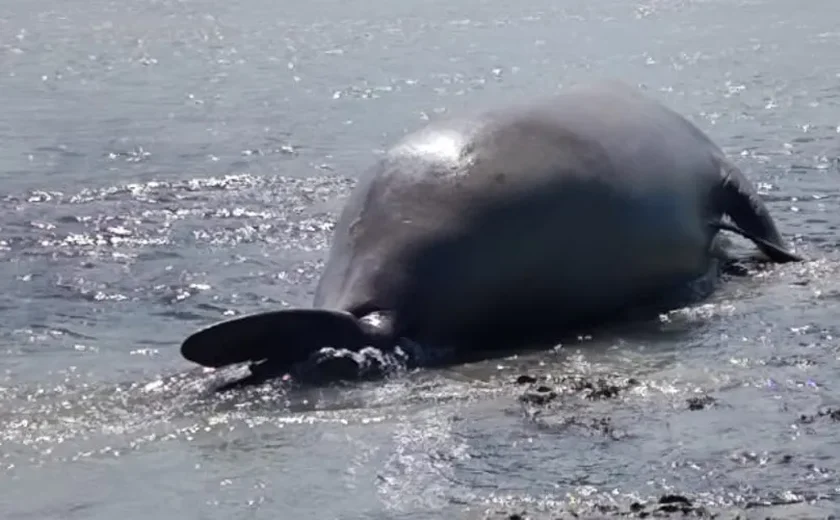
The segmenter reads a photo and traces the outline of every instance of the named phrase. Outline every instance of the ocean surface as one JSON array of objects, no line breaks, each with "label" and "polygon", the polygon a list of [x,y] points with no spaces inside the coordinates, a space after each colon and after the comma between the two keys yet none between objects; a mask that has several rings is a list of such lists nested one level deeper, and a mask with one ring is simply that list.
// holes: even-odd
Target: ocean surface
[{"label": "ocean surface", "polygon": [[[677,509],[792,518],[819,518],[840,511],[840,282],[840,3],[836,0],[537,0],[519,3],[497,0],[414,1],[30,0],[6,2],[0,13],[0,513],[4,520],[293,519],[560,518],[572,511],[606,513]],[[552,350],[402,374],[376,381],[287,392],[275,384],[217,396],[210,389],[232,371],[205,372],[180,358],[178,344],[195,329],[236,314],[310,303],[338,211],[359,173],[400,136],[437,117],[543,96],[577,82],[606,77],[628,81],[687,116],[716,139],[759,188],[785,236],[808,261],[763,269],[728,279],[711,299],[636,328],[593,332]]]}]

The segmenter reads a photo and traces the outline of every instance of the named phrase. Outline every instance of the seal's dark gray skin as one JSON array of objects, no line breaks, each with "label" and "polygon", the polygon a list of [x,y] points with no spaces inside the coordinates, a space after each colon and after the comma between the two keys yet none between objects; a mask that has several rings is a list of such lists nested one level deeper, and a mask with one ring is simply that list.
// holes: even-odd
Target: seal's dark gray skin
[{"label": "seal's dark gray skin", "polygon": [[[591,323],[659,299],[707,273],[718,255],[715,237],[723,228],[751,239],[769,262],[785,262],[802,260],[788,250],[772,218],[752,185],[701,130],[678,114],[630,87],[614,81],[572,87],[551,98],[463,118],[438,121],[402,139],[362,177],[341,214],[311,309],[281,310],[236,318],[201,330],[183,342],[182,356],[207,367],[263,360],[276,369],[296,364],[324,346],[357,349],[370,345],[386,347],[401,339],[465,350],[503,345],[508,347],[555,338],[570,327]],[[387,318],[376,323],[366,321],[372,315]]]}]

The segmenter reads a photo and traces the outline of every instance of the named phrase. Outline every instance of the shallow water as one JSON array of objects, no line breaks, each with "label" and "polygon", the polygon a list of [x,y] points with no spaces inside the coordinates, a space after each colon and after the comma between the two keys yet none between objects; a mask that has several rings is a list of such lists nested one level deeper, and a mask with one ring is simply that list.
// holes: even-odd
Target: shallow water
[{"label": "shallow water", "polygon": [[[838,247],[840,151],[840,3],[814,0],[806,6],[781,0],[546,1],[523,4],[488,0],[412,3],[311,1],[292,7],[281,2],[196,0],[31,0],[0,11],[0,285],[0,472],[0,510],[6,519],[287,518],[481,518],[487,511],[545,513],[679,493],[711,508],[814,501],[812,512],[840,510],[838,421],[817,411],[840,406],[837,317],[840,312]],[[178,343],[196,328],[234,313],[309,303],[337,212],[357,173],[399,136],[444,113],[496,105],[554,91],[569,83],[607,75],[637,84],[700,124],[732,155],[763,192],[783,232],[810,261],[729,280],[710,301],[635,330],[598,334],[553,351],[403,375],[384,381],[286,394],[274,384],[222,397],[208,394],[209,385],[230,374],[207,374],[179,358]],[[596,378],[637,381],[612,398],[593,400],[571,389],[564,376]],[[514,380],[529,373],[560,393],[549,405],[522,404],[528,389]],[[710,395],[715,405],[690,411],[687,398]]]}]

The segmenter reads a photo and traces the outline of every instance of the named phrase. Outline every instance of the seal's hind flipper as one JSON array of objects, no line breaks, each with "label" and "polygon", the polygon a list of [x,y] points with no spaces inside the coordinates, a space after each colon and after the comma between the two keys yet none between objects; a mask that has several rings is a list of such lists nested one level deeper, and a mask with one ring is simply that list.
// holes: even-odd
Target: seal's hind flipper
[{"label": "seal's hind flipper", "polygon": [[752,184],[735,165],[725,162],[723,166],[723,180],[720,199],[721,210],[729,216],[734,221],[735,225],[717,222],[712,225],[719,229],[725,229],[737,233],[754,242],[759,249],[773,262],[781,263],[802,261],[803,258],[788,250],[767,208]]},{"label": "seal's hind flipper", "polygon": [[270,360],[273,366],[290,366],[306,359],[313,353],[327,346],[357,350],[369,344],[368,336],[354,315],[346,312],[321,309],[286,309],[246,315],[217,323],[193,333],[182,343],[181,354],[185,359],[207,367],[220,367],[237,363]]}]

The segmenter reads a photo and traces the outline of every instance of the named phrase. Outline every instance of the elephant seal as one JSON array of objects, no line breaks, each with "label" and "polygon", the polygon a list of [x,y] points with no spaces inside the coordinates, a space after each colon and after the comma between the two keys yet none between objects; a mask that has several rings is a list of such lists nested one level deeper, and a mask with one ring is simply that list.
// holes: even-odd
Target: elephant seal
[{"label": "elephant seal", "polygon": [[183,341],[181,352],[186,359],[211,368],[247,361],[282,372],[325,346],[358,350],[367,346],[388,347],[401,339],[464,350],[551,340],[568,328],[604,319],[647,302],[654,302],[707,273],[719,254],[714,240],[722,229],[733,231],[753,241],[766,260],[778,263],[802,260],[788,249],[767,209],[746,177],[700,129],[677,113],[622,82],[606,81],[571,87],[548,99],[436,122],[401,139],[361,179],[342,211],[311,309],[274,310],[236,318],[202,329]]}]

